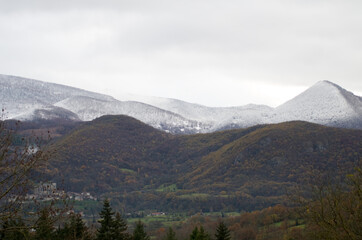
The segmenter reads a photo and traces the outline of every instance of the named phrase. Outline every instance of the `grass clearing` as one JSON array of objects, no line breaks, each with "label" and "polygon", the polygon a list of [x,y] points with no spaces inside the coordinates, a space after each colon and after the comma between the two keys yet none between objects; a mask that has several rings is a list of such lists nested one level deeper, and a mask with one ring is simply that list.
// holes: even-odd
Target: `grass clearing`
[{"label": "grass clearing", "polygon": [[124,173],[135,174],[137,173],[133,170],[125,168],[120,168],[120,170]]},{"label": "grass clearing", "polygon": [[168,186],[163,185],[159,186],[156,190],[156,192],[174,192],[178,191],[177,185],[176,184],[172,184]]},{"label": "grass clearing", "polygon": [[210,194],[202,193],[190,193],[192,194],[187,194],[179,195],[178,197],[182,199],[193,199],[197,198],[202,199],[206,199],[210,197]]}]

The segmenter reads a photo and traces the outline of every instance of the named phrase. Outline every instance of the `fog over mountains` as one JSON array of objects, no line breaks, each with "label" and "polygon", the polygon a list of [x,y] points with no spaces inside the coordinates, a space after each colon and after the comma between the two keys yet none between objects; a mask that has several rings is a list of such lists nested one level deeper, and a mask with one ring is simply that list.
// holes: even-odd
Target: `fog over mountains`
[{"label": "fog over mountains", "polygon": [[276,123],[295,120],[301,120],[331,126],[362,129],[362,98],[329,81],[320,81],[296,97],[275,108],[263,105],[256,105],[252,104],[235,107],[208,107],[173,99],[132,95],[125,95],[118,100],[112,97],[67,86],[7,75],[0,75],[0,106],[5,109],[5,116],[9,119],[29,120],[48,119],[66,119],[78,121],[89,121],[104,115],[116,115],[121,114],[133,117],[158,129],[173,133],[203,133],[226,129],[247,127],[259,124]]}]

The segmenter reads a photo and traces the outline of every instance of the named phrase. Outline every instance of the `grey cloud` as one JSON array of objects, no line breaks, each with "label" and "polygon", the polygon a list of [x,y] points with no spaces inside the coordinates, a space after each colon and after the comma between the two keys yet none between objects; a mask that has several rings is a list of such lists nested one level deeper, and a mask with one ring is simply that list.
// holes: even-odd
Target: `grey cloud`
[{"label": "grey cloud", "polygon": [[60,81],[62,77],[74,74],[75,78],[81,76],[113,76],[113,79],[128,78],[141,84],[148,79],[154,81],[154,88],[165,86],[166,81],[181,86],[180,81],[189,82],[196,81],[193,76],[199,77],[199,81],[204,82],[211,78],[230,79],[234,82],[266,82],[278,85],[307,86],[323,79],[328,79],[353,91],[362,92],[362,85],[360,67],[362,63],[362,16],[359,11],[362,6],[362,1],[282,1],[218,1],[214,0],[192,1],[130,1],[100,1],[84,0],[73,1],[26,0],[0,1],[0,31],[4,34],[0,40],[0,72],[35,77],[40,77],[44,80],[53,79]]}]

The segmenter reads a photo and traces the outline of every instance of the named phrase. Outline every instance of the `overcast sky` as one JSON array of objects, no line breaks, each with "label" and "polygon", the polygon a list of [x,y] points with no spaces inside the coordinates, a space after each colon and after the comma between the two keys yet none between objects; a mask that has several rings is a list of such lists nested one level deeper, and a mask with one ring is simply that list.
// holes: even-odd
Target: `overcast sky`
[{"label": "overcast sky", "polygon": [[327,79],[361,96],[362,90],[362,0],[356,0],[262,0],[245,1],[239,0],[185,0],[145,1],[67,0],[56,1],[46,0],[0,0],[0,73],[25,77],[68,85],[108,94],[117,97],[124,92],[181,99],[210,106],[228,106],[255,103],[276,106],[293,97],[318,81]]}]

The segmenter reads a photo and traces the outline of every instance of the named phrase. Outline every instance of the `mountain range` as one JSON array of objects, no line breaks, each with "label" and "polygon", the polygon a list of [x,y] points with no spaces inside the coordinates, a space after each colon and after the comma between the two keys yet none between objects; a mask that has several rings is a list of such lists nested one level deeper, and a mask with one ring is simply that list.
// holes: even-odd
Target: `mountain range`
[{"label": "mountain range", "polygon": [[89,121],[104,115],[116,115],[121,114],[133,117],[153,127],[167,132],[179,134],[205,133],[228,129],[249,127],[257,125],[299,120],[330,126],[338,127],[362,129],[362,98],[329,81],[320,81],[294,98],[275,108],[263,105],[252,104],[234,107],[211,107],[190,103],[175,99],[129,95],[125,95],[120,98],[122,101],[106,95],[87,91],[67,86],[7,75],[0,75],[0,102],[5,110],[5,116],[9,119],[28,120],[51,119],[66,119],[76,121]]},{"label": "mountain range", "polygon": [[132,96],[119,100],[109,96],[61,85],[5,75],[0,75],[0,100],[6,118],[24,120],[18,132],[21,136],[50,133],[52,138],[44,148],[52,153],[45,169],[40,168],[39,177],[59,183],[68,191],[80,192],[84,191],[118,200],[118,207],[136,211],[143,209],[154,209],[165,211],[237,211],[258,209],[280,203],[288,203],[287,191],[292,191],[297,186],[307,185],[310,179],[319,180],[327,175],[343,177],[361,164],[362,142],[362,101],[360,97],[328,81],[321,81],[289,101],[275,108],[253,104],[237,107],[213,108],[172,99]]},{"label": "mountain range", "polygon": [[296,185],[308,185],[312,179],[317,181],[329,176],[342,177],[352,172],[355,167],[360,166],[362,153],[361,130],[326,127],[320,125],[298,121],[276,124],[258,125],[253,127],[220,131],[205,134],[183,135],[170,134],[153,128],[133,118],[126,116],[103,116],[92,121],[80,123],[46,148],[54,153],[48,163],[48,170],[44,171],[46,178],[56,182],[62,182],[68,191],[88,191],[98,195],[108,196],[118,201],[129,209],[156,209],[164,211],[182,211],[200,209],[204,211],[215,210],[251,210],[289,201],[286,192],[295,190]]}]

